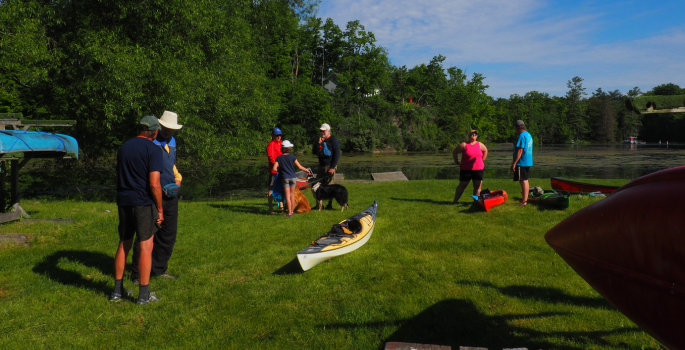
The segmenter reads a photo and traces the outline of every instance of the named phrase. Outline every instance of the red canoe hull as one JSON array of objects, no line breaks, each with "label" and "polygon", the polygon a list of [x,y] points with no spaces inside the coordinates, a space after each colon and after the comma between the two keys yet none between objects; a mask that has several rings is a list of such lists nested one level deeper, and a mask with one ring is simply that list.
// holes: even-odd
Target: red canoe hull
[{"label": "red canoe hull", "polygon": [[554,190],[571,192],[584,193],[596,192],[598,191],[603,193],[608,194],[612,193],[620,187],[612,186],[598,185],[579,182],[558,178],[553,177],[551,180],[551,185]]},{"label": "red canoe hull", "polygon": [[487,211],[494,207],[502,204],[508,200],[508,194],[503,190],[496,190],[498,191],[493,191],[487,194],[482,194],[477,202],[481,207]]},{"label": "red canoe hull", "polygon": [[670,349],[685,349],[685,274],[685,217],[681,214],[685,206],[685,166],[662,171],[642,177],[618,189],[610,196],[573,214],[546,233],[545,238],[548,244],[585,280],[619,310],[639,326]]},{"label": "red canoe hull", "polygon": [[309,186],[308,180],[306,179],[297,178],[297,188],[302,189],[308,188]]}]

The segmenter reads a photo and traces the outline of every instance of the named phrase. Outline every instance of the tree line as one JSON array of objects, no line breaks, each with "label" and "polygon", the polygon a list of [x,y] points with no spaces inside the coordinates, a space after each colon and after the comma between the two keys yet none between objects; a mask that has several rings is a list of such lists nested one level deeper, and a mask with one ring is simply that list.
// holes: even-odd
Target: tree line
[{"label": "tree line", "polygon": [[[627,108],[626,99],[643,94],[637,87],[624,94],[617,90],[587,92],[580,77],[569,79],[565,96],[554,96],[538,91],[496,99],[488,95],[484,76],[475,72],[469,76],[460,68],[443,66],[446,58],[438,54],[430,62],[411,67],[391,65],[386,49],[378,45],[374,35],[357,20],[340,27],[331,20],[315,17],[318,0],[159,0],[141,1],[119,0],[22,0],[0,0],[0,112],[20,112],[33,119],[76,119],[77,125],[71,133],[78,139],[84,159],[95,158],[115,151],[131,134],[136,121],[146,114],[160,115],[165,109],[177,112],[185,126],[177,136],[186,157],[235,160],[245,155],[262,153],[272,127],[279,126],[298,147],[311,144],[321,123],[329,122],[345,151],[400,150],[420,151],[450,148],[463,140],[468,129],[478,129],[484,141],[509,143],[513,137],[512,121],[523,119],[537,143],[563,143],[573,141],[614,142],[630,136],[660,136],[657,130],[682,121],[675,117],[659,117],[655,122]],[[679,86],[665,83],[644,94],[667,95],[685,94]]]}]

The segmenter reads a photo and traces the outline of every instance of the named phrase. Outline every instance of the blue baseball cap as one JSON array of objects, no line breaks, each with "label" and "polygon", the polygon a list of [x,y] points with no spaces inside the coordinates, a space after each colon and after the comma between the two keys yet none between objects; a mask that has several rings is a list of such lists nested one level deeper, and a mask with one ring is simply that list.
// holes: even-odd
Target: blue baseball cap
[{"label": "blue baseball cap", "polygon": [[276,136],[281,135],[282,135],[282,132],[280,128],[276,127],[275,129],[274,127],[272,134]]}]

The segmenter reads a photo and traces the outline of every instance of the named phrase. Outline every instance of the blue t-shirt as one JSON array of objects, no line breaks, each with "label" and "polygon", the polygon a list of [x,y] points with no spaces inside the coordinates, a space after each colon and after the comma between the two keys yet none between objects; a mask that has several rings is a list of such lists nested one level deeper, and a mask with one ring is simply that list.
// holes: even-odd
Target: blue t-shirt
[{"label": "blue t-shirt", "polygon": [[282,154],[275,159],[278,164],[279,179],[290,178],[296,178],[294,162],[298,159],[294,155],[290,154]]},{"label": "blue t-shirt", "polygon": [[161,148],[147,138],[135,137],[125,142],[118,151],[116,173],[117,171],[117,205],[124,206],[145,206],[154,204],[149,186],[149,173],[157,171],[163,174],[163,161]]},{"label": "blue t-shirt", "polygon": [[532,137],[529,132],[523,131],[519,136],[514,149],[514,160],[519,149],[523,149],[521,157],[516,165],[523,167],[528,167],[533,166],[533,141]]},{"label": "blue t-shirt", "polygon": [[[152,141],[162,149],[162,153],[164,171],[161,175],[160,180],[161,185],[164,186],[168,184],[175,183],[175,178],[173,168],[176,163],[177,152],[176,151],[176,139],[172,136],[168,139],[164,139],[161,135],[161,133],[159,133],[157,138]],[[169,153],[164,148],[165,146],[169,146]]]}]

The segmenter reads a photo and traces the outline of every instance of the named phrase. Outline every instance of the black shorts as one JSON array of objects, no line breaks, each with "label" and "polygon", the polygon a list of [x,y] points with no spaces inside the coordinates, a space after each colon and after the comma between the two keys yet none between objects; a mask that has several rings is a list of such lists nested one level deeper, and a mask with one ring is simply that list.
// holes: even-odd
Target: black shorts
[{"label": "black shorts", "polygon": [[529,171],[530,167],[524,167],[516,166],[515,168],[514,177],[513,181],[525,181],[529,179]]},{"label": "black shorts", "polygon": [[484,170],[460,170],[460,176],[459,178],[460,182],[468,182],[472,180],[477,180],[482,181],[484,177]]},{"label": "black shorts", "polygon": [[148,206],[118,206],[119,222],[119,226],[118,228],[120,241],[125,241],[133,239],[136,234],[138,241],[145,241],[153,237],[157,230],[156,222],[159,218],[159,214],[155,205],[150,205]]},{"label": "black shorts", "polygon": [[275,184],[276,176],[278,174],[271,174],[270,172],[269,178],[267,183],[268,187],[269,190],[273,190],[273,188]]}]

